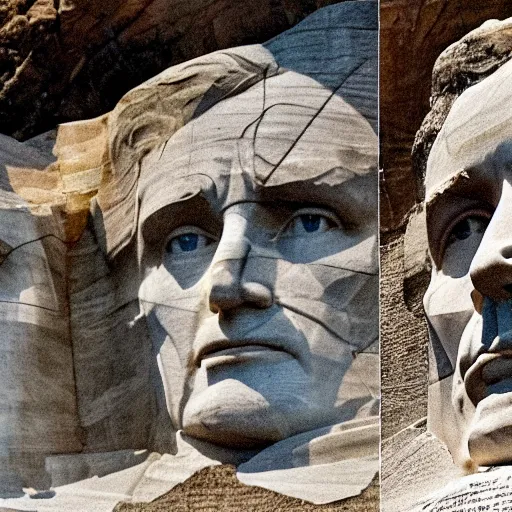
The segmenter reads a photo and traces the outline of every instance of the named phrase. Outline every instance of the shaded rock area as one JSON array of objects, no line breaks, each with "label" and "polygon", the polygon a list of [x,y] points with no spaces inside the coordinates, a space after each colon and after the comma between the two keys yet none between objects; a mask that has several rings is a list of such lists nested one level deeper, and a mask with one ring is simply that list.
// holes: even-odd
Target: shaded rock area
[{"label": "shaded rock area", "polygon": [[382,423],[381,434],[384,440],[427,414],[427,382],[428,367],[426,326],[421,313],[414,313],[408,309],[404,299],[404,241],[402,236],[398,236],[381,247],[381,280],[380,297],[381,319],[380,335],[381,339],[381,383],[382,399],[381,418]]},{"label": "shaded rock area", "polygon": [[94,117],[109,111],[125,92],[170,66],[222,48],[262,42],[289,28],[320,7],[339,2],[330,0],[137,0],[127,2],[123,0],[5,0],[0,6],[0,132],[22,140],[52,128],[58,123]]},{"label": "shaded rock area", "polygon": [[284,496],[262,488],[243,485],[237,480],[234,466],[222,465],[203,469],[185,482],[176,487],[168,493],[149,504],[121,503],[116,507],[115,512],[162,512],[166,511],[181,512],[212,512],[220,510],[224,512],[237,512],[241,510],[245,512],[304,512],[320,510],[327,512],[347,512],[351,511],[366,512],[377,512],[379,508],[379,492],[378,477],[372,483],[361,495],[338,502],[324,505],[313,505],[304,501]]}]

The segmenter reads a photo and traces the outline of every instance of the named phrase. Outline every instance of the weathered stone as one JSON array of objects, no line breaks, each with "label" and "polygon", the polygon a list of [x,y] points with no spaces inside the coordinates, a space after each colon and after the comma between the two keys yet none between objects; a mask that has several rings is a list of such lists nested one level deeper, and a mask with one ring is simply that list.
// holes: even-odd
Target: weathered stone
[{"label": "weathered stone", "polygon": [[[32,169],[27,155],[25,167],[8,169],[5,185],[26,198],[34,216],[47,213],[59,226],[64,267],[58,270],[64,286],[57,296],[66,304],[67,338],[71,346],[72,404],[61,407],[72,414],[81,446],[51,450],[45,466],[56,488],[48,492],[31,490],[19,500],[2,500],[2,504],[31,510],[37,498],[37,508],[55,510],[111,510],[119,501],[152,502],[206,466],[236,463],[238,482],[268,489],[257,501],[265,503],[270,491],[322,505],[358,495],[372,482],[378,469],[379,397],[377,211],[377,2],[365,1],[327,7],[265,45],[249,45],[215,52],[170,68],[123,96],[114,111],[94,119],[60,126],[55,138],[44,135],[17,146],[54,153],[42,170]],[[377,501],[351,501],[375,510]],[[33,478],[27,468],[19,467],[19,475]],[[10,248],[2,246],[4,263]],[[234,12],[225,13],[232,24]],[[46,399],[47,389],[37,390]]]},{"label": "weathered stone", "polygon": [[62,0],[55,8],[53,0],[11,0],[0,8],[0,132],[23,139],[54,127],[56,123],[98,116],[110,110],[125,92],[171,65],[226,47],[262,42],[292,26],[321,6],[336,2],[332,0],[272,0],[239,2],[235,0],[195,0],[188,2],[177,0],[138,0],[131,2],[116,0],[107,2],[76,0]]}]

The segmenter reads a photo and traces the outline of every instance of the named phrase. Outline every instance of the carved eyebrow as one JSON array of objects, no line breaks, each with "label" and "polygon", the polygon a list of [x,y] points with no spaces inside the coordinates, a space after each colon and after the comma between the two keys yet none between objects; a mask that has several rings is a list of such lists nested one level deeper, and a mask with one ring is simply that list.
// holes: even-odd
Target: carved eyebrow
[{"label": "carved eyebrow", "polygon": [[[449,177],[429,190],[427,188],[427,207],[434,203],[448,192],[455,196],[473,197],[477,198],[487,191],[488,185],[483,182],[495,182],[500,180],[502,175],[510,175],[512,170],[512,158],[511,153],[512,141],[506,141],[501,143],[495,148],[482,155],[474,163],[462,166],[452,172]],[[482,182],[482,187],[476,187],[475,182]],[[427,178],[429,173],[427,167],[427,176],[425,176],[425,182],[429,182]]]},{"label": "carved eyebrow", "polygon": [[141,233],[142,237],[148,245],[160,244],[163,235],[167,236],[171,230],[186,224],[202,226],[204,230],[211,230],[213,234],[218,230],[221,224],[221,212],[214,207],[211,202],[202,194],[202,190],[197,193],[165,205],[155,211],[143,219],[141,226]]},{"label": "carved eyebrow", "polygon": [[467,168],[454,173],[441,184],[437,186],[435,190],[428,195],[431,197],[427,197],[426,208],[430,209],[446,201],[451,201],[458,197],[468,199],[482,199],[482,191],[487,192],[486,188],[475,187],[475,182],[482,181],[487,178],[487,174],[484,170],[476,168]]}]

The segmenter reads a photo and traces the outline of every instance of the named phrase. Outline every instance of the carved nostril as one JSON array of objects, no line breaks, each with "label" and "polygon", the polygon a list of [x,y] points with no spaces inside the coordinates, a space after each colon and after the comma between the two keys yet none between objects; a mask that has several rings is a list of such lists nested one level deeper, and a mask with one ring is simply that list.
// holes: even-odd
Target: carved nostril
[{"label": "carved nostril", "polygon": [[212,269],[211,280],[212,281],[209,296],[209,307],[212,312],[217,313],[223,310],[228,310],[239,306],[242,300],[241,295],[240,282],[239,282],[242,263],[236,260],[217,262]]},{"label": "carved nostril", "polygon": [[242,269],[242,262],[235,260],[218,262],[212,270],[211,279],[212,279],[209,297],[209,304],[210,310],[214,313],[226,312],[238,308],[242,306],[263,309],[271,307],[274,301],[272,290],[268,287],[258,282],[251,281],[245,282],[241,279]]},{"label": "carved nostril", "polygon": [[500,251],[503,258],[507,259],[511,259],[512,257],[512,246],[507,246]]},{"label": "carved nostril", "polygon": [[226,311],[238,307],[242,302],[241,294],[240,293],[235,285],[225,285],[220,284],[212,286],[210,293],[209,306],[211,311],[214,313],[218,313],[221,311]]},{"label": "carved nostril", "polygon": [[484,298],[482,294],[477,290],[473,290],[471,293],[471,297],[474,307],[475,311],[476,311],[480,314],[482,313]]},{"label": "carved nostril", "polygon": [[272,306],[273,302],[273,295],[271,290],[262,284],[254,282],[244,283],[242,290],[242,299],[246,302],[258,308],[268,308]]}]

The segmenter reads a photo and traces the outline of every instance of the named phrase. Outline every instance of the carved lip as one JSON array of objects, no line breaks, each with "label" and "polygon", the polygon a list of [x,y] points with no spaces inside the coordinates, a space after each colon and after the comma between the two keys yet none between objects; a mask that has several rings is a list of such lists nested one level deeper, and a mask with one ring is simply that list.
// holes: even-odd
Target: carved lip
[{"label": "carved lip", "polygon": [[508,349],[498,352],[486,353],[479,355],[464,376],[464,386],[469,397],[475,405],[483,399],[493,393],[491,387],[502,382],[512,379],[512,350]]},{"label": "carved lip", "polygon": [[250,354],[256,357],[260,352],[262,356],[271,352],[281,352],[297,359],[297,354],[290,350],[276,339],[272,340],[257,339],[237,340],[220,339],[207,343],[198,350],[194,358],[194,363],[196,367],[200,367],[201,361],[217,357],[230,358],[243,358]]}]

